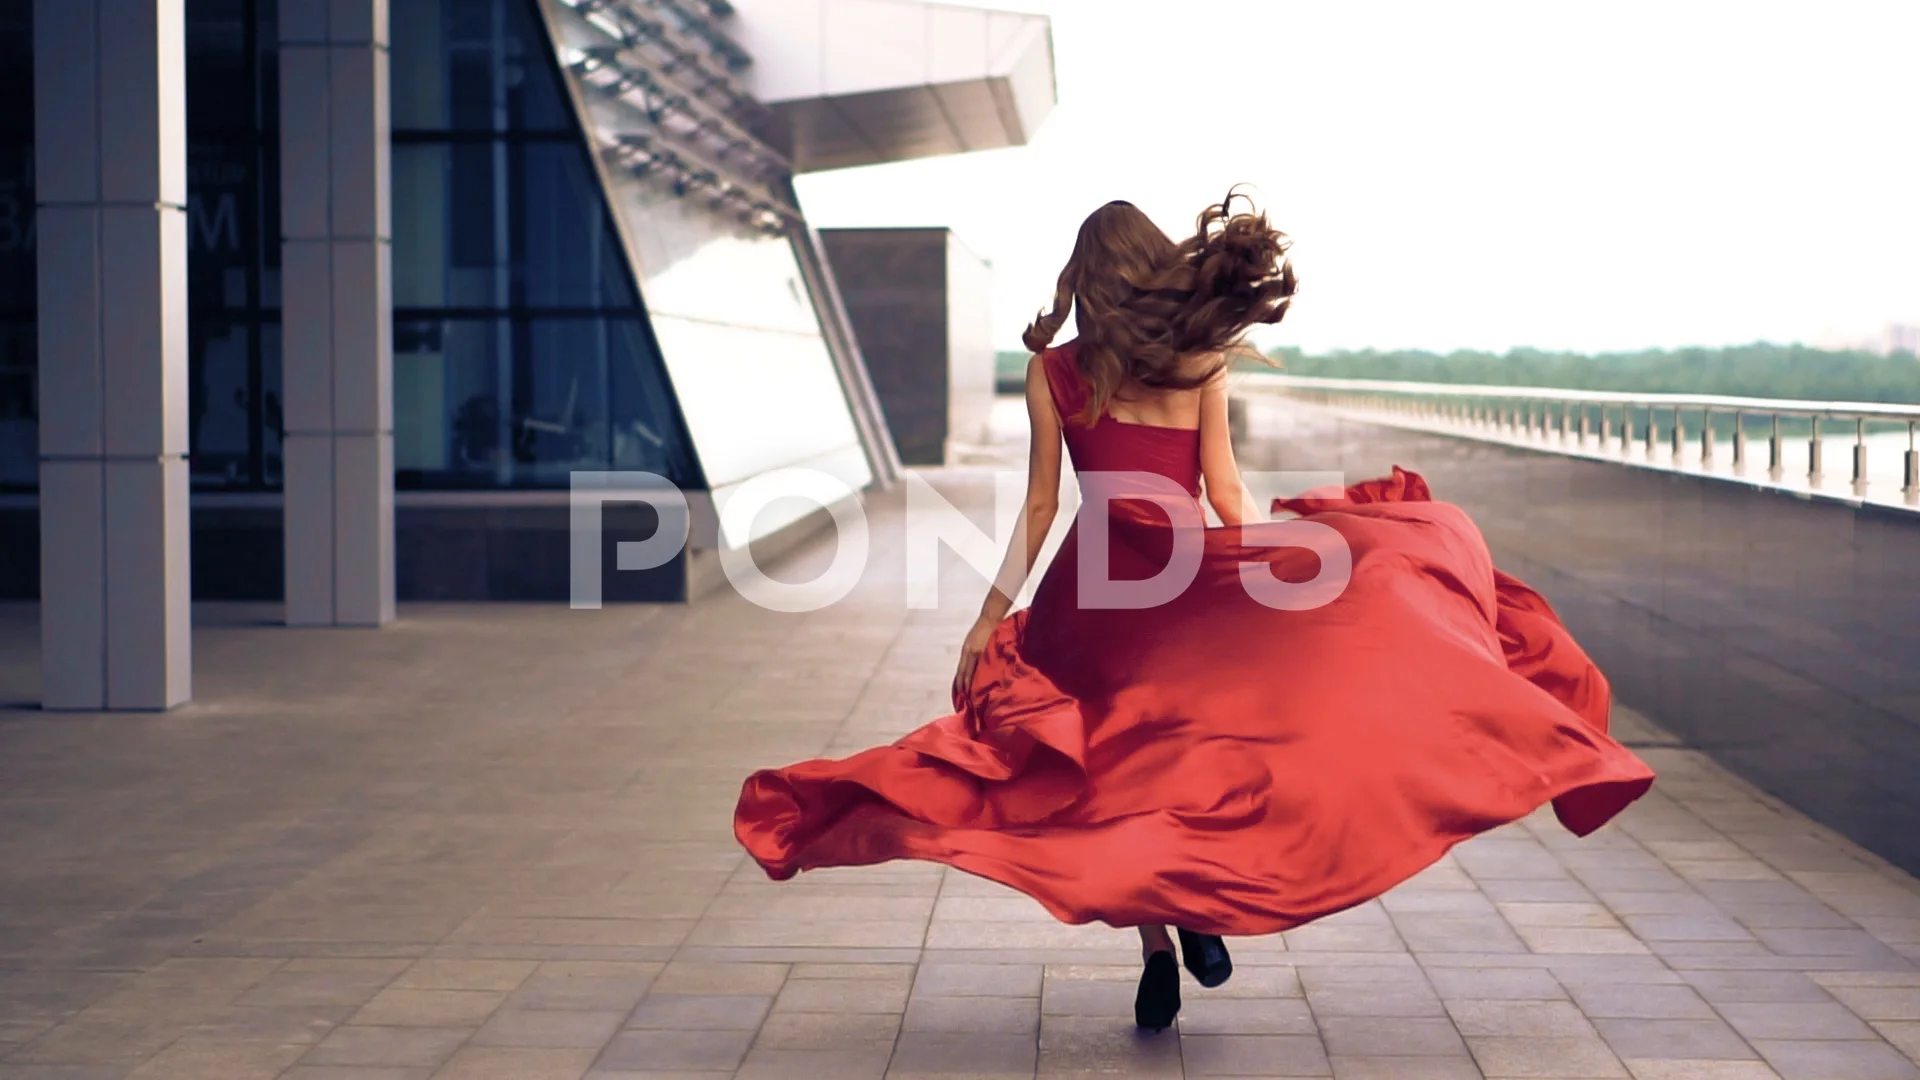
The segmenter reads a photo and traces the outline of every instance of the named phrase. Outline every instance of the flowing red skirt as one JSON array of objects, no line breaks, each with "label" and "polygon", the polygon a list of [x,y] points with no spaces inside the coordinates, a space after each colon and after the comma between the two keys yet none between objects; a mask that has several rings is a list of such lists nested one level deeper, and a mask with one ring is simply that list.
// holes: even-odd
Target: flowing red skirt
[{"label": "flowing red skirt", "polygon": [[[1260,544],[1279,523],[1204,530],[1204,553],[1194,582],[1168,604],[1136,610],[1103,610],[1078,604],[1078,526],[1049,568],[1031,607],[1003,621],[956,711],[886,747],[754,773],[746,782],[734,818],[737,839],[775,880],[807,869],[917,859],[943,863],[1026,892],[1065,923],[1168,924],[1229,936],[1278,932],[1372,899],[1425,868],[1459,842],[1551,803],[1562,824],[1579,836],[1599,828],[1652,785],[1652,770],[1608,736],[1609,685],[1538,593],[1494,568],[1480,532],[1459,508],[1431,500],[1419,476],[1396,468],[1393,478],[1355,486],[1338,497],[1275,503],[1337,531],[1352,554],[1352,577],[1334,601],[1306,610],[1278,610],[1255,601],[1241,581],[1243,563],[1261,563],[1281,581],[1311,581],[1322,567],[1313,551]],[[1167,563],[1175,529],[1147,514],[1115,522],[1109,557],[1114,579],[1147,578]]]}]

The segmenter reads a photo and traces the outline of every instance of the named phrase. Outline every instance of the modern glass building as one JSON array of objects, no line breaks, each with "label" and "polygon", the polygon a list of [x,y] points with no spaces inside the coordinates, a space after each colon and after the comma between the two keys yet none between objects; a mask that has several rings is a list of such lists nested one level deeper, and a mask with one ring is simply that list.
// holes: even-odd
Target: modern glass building
[{"label": "modern glass building", "polygon": [[895,0],[0,0],[0,597],[42,599],[50,706],[162,707],[186,698],[189,598],[285,599],[292,624],[382,625],[397,598],[566,600],[569,583],[568,488],[579,473],[651,472],[689,492],[693,535],[681,558],[646,573],[618,572],[612,540],[649,536],[657,524],[644,504],[607,508],[605,598],[686,600],[718,580],[718,550],[779,543],[826,520],[784,500],[728,535],[715,509],[752,478],[794,466],[827,472],[855,491],[892,482],[900,466],[822,249],[793,195],[794,173],[1023,143],[1054,103],[1050,30],[1044,17]]}]

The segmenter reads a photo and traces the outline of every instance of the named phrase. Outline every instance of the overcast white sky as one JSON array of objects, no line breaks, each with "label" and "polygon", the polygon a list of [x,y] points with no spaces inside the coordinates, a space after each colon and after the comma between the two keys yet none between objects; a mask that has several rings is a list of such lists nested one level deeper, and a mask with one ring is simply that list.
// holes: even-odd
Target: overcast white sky
[{"label": "overcast white sky", "polygon": [[995,266],[996,343],[1007,349],[1049,293],[1082,217],[1108,198],[1130,199],[1179,236],[1202,206],[1236,182],[1250,182],[1279,227],[1293,235],[1303,292],[1284,326],[1260,342],[1317,349],[1379,347],[1611,350],[1870,336],[1890,321],[1920,322],[1920,3],[1915,0],[1526,2],[1335,0],[1034,0],[994,5],[1052,15],[1060,102],[1028,147],[804,176],[798,189],[816,226],[948,225]]}]

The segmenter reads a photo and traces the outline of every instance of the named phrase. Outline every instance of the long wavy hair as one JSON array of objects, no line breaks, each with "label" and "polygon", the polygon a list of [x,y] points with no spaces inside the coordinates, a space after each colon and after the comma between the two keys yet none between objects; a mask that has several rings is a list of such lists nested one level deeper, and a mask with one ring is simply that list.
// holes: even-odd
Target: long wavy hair
[{"label": "long wavy hair", "polygon": [[[1287,255],[1292,241],[1273,227],[1247,196],[1230,189],[1225,199],[1201,211],[1194,235],[1177,244],[1132,203],[1114,200],[1093,212],[1081,225],[1072,255],[1059,276],[1051,310],[1041,312],[1023,335],[1024,344],[1036,354],[1049,347],[1072,310],[1078,330],[1078,368],[1090,387],[1086,408],[1075,420],[1095,424],[1117,392],[1130,385],[1189,390],[1209,382],[1244,346],[1244,335],[1255,325],[1281,322],[1298,285]],[[1235,203],[1243,199],[1248,207],[1236,214]]]}]

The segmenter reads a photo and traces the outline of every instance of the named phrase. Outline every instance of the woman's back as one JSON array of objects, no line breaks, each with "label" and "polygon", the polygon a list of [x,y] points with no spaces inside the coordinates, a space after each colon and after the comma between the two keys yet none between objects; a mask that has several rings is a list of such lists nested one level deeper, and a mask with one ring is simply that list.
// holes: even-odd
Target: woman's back
[{"label": "woman's back", "polygon": [[1158,390],[1141,386],[1126,397],[1116,394],[1091,426],[1078,419],[1092,390],[1076,365],[1077,341],[1043,352],[1042,359],[1067,449],[1077,473],[1148,472],[1163,475],[1197,498],[1201,491],[1201,390]]}]

